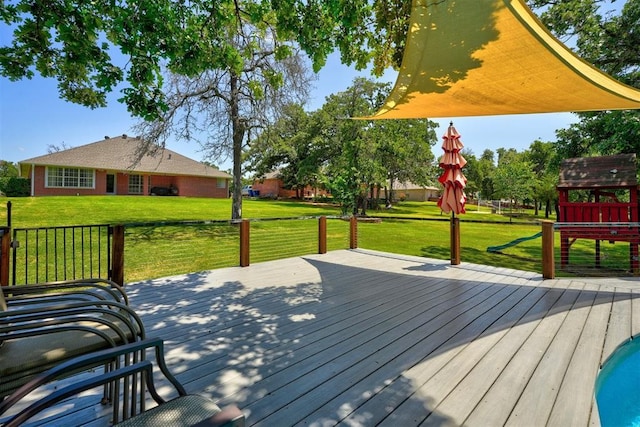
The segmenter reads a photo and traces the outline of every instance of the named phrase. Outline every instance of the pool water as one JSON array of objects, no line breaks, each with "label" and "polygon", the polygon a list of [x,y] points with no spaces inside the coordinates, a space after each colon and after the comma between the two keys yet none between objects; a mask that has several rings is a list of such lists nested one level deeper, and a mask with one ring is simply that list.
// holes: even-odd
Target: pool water
[{"label": "pool water", "polygon": [[618,348],[605,363],[597,379],[595,390],[598,410],[602,427],[614,427],[633,426],[640,427],[640,336]]}]

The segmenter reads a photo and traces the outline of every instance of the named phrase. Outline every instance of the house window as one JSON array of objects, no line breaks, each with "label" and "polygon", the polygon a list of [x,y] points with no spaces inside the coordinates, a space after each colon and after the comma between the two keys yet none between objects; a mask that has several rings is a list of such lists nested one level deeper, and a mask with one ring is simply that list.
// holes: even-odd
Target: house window
[{"label": "house window", "polygon": [[95,175],[94,170],[90,169],[55,167],[46,167],[46,187],[69,188],[94,188]]},{"label": "house window", "polygon": [[129,175],[128,188],[129,195],[130,194],[143,194],[143,176],[141,175]]},{"label": "house window", "polygon": [[226,180],[224,179],[218,178],[217,181],[217,188],[222,189],[226,188]]}]

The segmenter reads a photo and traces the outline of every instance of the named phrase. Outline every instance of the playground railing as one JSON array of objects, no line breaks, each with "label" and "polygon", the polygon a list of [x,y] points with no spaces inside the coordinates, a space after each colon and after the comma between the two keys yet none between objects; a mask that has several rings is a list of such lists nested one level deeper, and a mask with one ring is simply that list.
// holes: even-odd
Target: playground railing
[{"label": "playground railing", "polygon": [[581,222],[577,223],[555,223],[557,242],[556,246],[559,250],[556,255],[556,267],[559,275],[595,276],[613,277],[618,276],[638,276],[640,271],[638,248],[640,241],[640,222]]}]

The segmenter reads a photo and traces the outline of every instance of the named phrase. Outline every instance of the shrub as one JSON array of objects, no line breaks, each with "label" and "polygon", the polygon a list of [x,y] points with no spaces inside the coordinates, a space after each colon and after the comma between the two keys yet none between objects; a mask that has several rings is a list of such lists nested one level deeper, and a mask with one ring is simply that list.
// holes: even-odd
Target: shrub
[{"label": "shrub", "polygon": [[0,183],[3,186],[0,189],[6,196],[11,197],[25,197],[30,196],[30,180],[26,178],[12,177],[7,179],[3,179]]}]

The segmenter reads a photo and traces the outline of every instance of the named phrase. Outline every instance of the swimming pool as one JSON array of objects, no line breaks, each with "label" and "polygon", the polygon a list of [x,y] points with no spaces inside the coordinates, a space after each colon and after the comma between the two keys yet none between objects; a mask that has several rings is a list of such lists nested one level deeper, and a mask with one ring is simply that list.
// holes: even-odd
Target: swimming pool
[{"label": "swimming pool", "polygon": [[640,336],[630,341],[619,347],[605,363],[596,381],[595,393],[601,424],[604,427],[640,426]]}]

